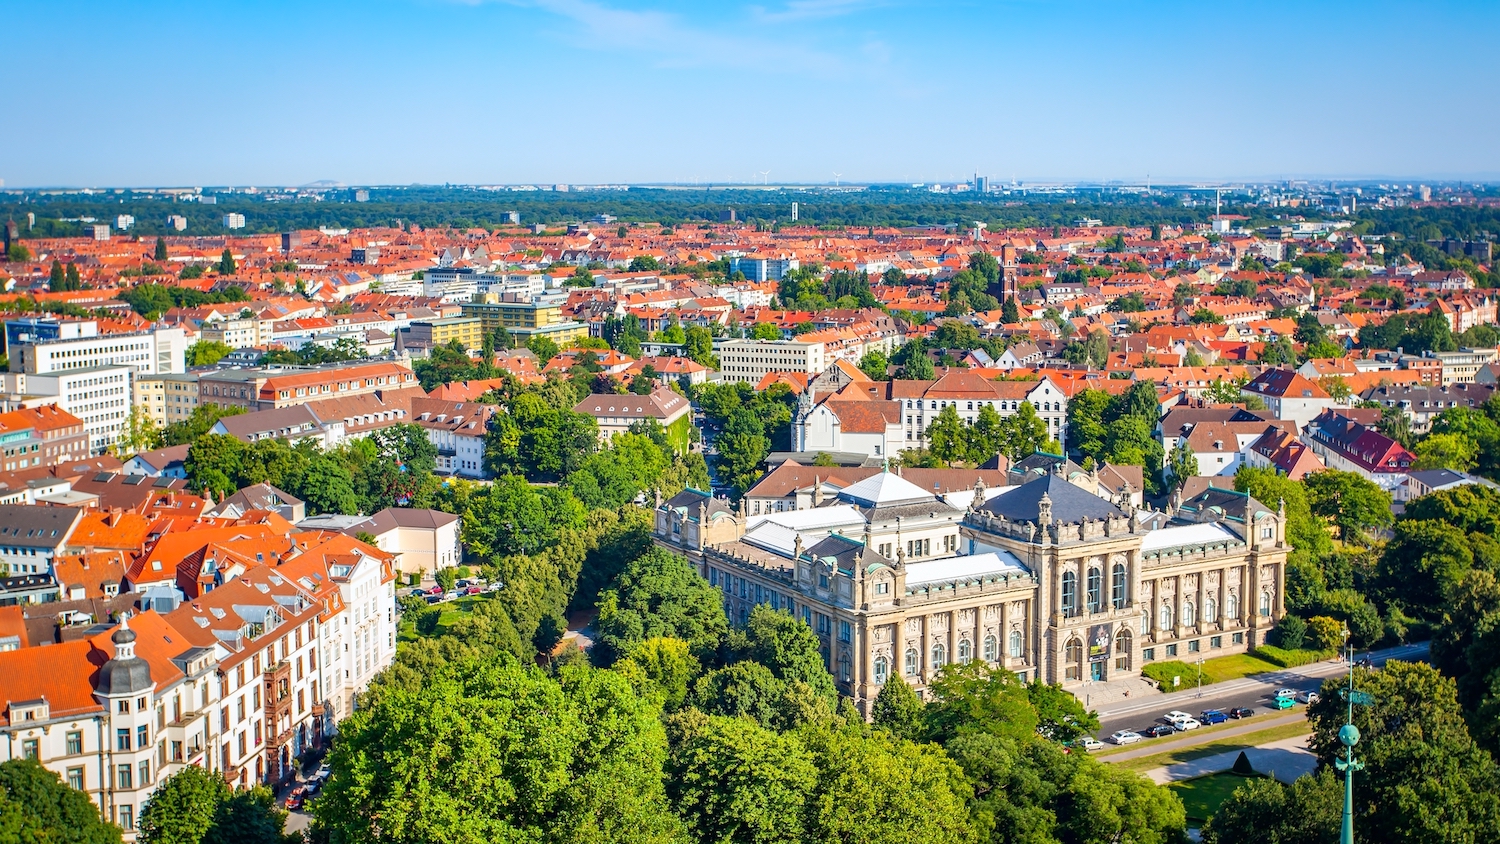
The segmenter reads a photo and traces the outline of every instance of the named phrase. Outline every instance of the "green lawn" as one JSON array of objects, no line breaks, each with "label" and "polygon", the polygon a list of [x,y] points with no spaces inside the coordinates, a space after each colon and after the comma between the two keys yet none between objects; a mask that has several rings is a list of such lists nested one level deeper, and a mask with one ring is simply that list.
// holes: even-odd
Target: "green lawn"
[{"label": "green lawn", "polygon": [[[1139,772],[1227,752],[1246,749],[1282,739],[1309,734],[1310,728],[1305,720],[1261,730],[1232,736],[1208,743],[1165,750],[1156,754],[1124,760],[1118,763],[1121,768]],[[1108,754],[1103,754],[1104,758],[1108,759]]]},{"label": "green lawn", "polygon": [[[1206,685],[1263,673],[1285,670],[1281,666],[1253,654],[1237,654],[1205,659],[1202,665],[1202,683]],[[1197,686],[1199,675],[1199,668],[1196,664],[1175,660],[1146,663],[1143,673],[1160,684],[1160,690],[1165,693]],[[1172,682],[1173,675],[1180,677],[1180,685],[1173,687]]]},{"label": "green lawn", "polygon": [[[439,619],[439,633],[445,632],[455,622],[465,614],[471,612],[476,604],[494,599],[494,593],[488,593],[483,595],[463,597],[451,603],[435,605],[442,609]],[[421,637],[415,630],[413,623],[403,620],[398,627],[398,643],[415,641]]]},{"label": "green lawn", "polygon": [[1258,774],[1248,777],[1228,772],[1224,772],[1172,783],[1168,786],[1183,802],[1188,820],[1200,823],[1206,820],[1240,787],[1253,777],[1264,776]]}]

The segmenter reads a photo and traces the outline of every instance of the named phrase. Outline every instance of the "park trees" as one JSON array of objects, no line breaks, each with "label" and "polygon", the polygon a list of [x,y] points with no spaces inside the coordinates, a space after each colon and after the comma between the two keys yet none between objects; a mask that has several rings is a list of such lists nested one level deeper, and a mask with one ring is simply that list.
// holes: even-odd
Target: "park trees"
[{"label": "park trees", "polygon": [[628,655],[637,644],[651,637],[670,636],[688,642],[694,654],[702,658],[716,650],[728,626],[719,595],[690,565],[686,559],[654,547],[628,564],[599,599],[598,636],[593,656],[596,662],[607,666]]}]

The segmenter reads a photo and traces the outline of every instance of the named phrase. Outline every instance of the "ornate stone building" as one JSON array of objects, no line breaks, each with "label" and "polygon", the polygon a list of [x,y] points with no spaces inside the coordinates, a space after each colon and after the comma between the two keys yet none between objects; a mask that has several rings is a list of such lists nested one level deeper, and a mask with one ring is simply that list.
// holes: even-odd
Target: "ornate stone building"
[{"label": "ornate stone building", "polygon": [[1263,642],[1264,634],[1284,612],[1285,515],[1237,492],[1210,489],[1169,515],[1119,506],[1052,474],[1015,486],[936,496],[888,471],[851,485],[810,509],[746,516],[692,489],[657,507],[656,539],[688,555],[711,585],[720,590],[731,622],[742,624],[754,604],[765,603],[801,618],[818,633],[825,659],[841,691],[866,712],[883,684],[898,675],[921,692],[944,664],[981,659],[1014,671],[1023,681],[1039,678],[1080,692],[1086,683],[1137,677],[1144,662],[1242,653]]}]

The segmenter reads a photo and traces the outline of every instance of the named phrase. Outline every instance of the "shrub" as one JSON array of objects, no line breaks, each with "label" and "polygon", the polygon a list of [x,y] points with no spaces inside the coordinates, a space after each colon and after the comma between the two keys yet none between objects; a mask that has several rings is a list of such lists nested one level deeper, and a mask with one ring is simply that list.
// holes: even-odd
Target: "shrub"
[{"label": "shrub", "polygon": [[1288,615],[1281,620],[1276,629],[1277,641],[1279,646],[1288,650],[1297,650],[1303,647],[1307,630],[1307,624],[1301,617],[1294,615]]},{"label": "shrub", "polygon": [[[1142,670],[1142,675],[1156,682],[1162,692],[1171,692],[1179,689],[1197,687],[1199,675],[1197,667],[1178,660],[1168,660],[1146,664]],[[1180,678],[1180,684],[1174,687],[1173,682],[1174,677]]]},{"label": "shrub", "polygon": [[1334,650],[1312,650],[1306,649],[1294,650],[1268,645],[1258,647],[1253,651],[1254,655],[1283,668],[1294,668],[1324,659],[1333,655]]},{"label": "shrub", "polygon": [[419,612],[415,619],[414,624],[416,631],[423,636],[431,637],[437,633],[442,614],[441,610],[436,607],[428,606]]}]

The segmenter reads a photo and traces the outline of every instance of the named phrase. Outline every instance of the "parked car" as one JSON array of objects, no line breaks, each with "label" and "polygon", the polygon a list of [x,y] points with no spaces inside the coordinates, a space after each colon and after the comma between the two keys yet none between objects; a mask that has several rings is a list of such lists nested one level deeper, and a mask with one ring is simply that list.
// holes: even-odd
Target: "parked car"
[{"label": "parked car", "polygon": [[443,600],[443,596],[440,594],[427,594],[425,597],[425,601],[430,605],[439,603]]},{"label": "parked car", "polygon": [[292,789],[285,801],[285,807],[289,810],[293,810],[300,809],[304,802],[306,794],[306,788],[300,785]]},{"label": "parked car", "polygon": [[1293,698],[1297,695],[1297,690],[1289,688],[1283,688],[1278,690],[1273,694],[1277,698]]},{"label": "parked car", "polygon": [[1193,718],[1189,713],[1179,710],[1173,710],[1164,715],[1161,720],[1171,723],[1179,720]]},{"label": "parked car", "polygon": [[1226,723],[1229,719],[1228,715],[1221,711],[1216,709],[1211,709],[1201,712],[1199,718],[1200,722],[1205,725],[1213,725],[1222,723]]},{"label": "parked car", "polygon": [[1231,719],[1239,719],[1252,717],[1255,713],[1251,708],[1237,707],[1229,710],[1227,714]]},{"label": "parked car", "polygon": [[1177,732],[1177,728],[1170,724],[1154,724],[1140,732],[1144,736],[1153,738],[1170,735]]},{"label": "parked car", "polygon": [[444,591],[441,585],[435,585],[426,591],[428,595],[443,596]]},{"label": "parked car", "polygon": [[1292,697],[1283,697],[1279,696],[1273,699],[1272,705],[1275,709],[1282,710],[1293,708],[1295,702]]},{"label": "parked car", "polygon": [[1179,731],[1187,731],[1199,728],[1202,724],[1198,720],[1190,717],[1174,720],[1171,725]]},{"label": "parked car", "polygon": [[1294,699],[1299,702],[1311,705],[1317,703],[1320,699],[1319,693],[1310,691],[1302,691],[1297,694]]},{"label": "parked car", "polygon": [[1092,736],[1085,736],[1076,743],[1087,751],[1096,751],[1101,749],[1105,746],[1102,742]]},{"label": "parked car", "polygon": [[1114,744],[1123,746],[1141,741],[1143,738],[1139,733],[1129,730],[1121,730],[1114,733],[1109,736],[1109,741]]},{"label": "parked car", "polygon": [[483,591],[482,587],[476,584],[468,585],[463,591],[463,595],[470,596],[480,595]]}]

